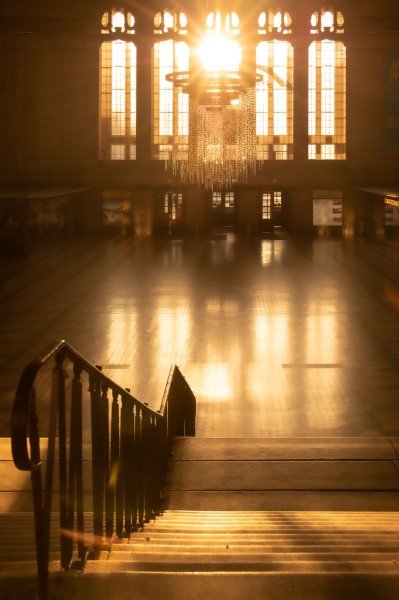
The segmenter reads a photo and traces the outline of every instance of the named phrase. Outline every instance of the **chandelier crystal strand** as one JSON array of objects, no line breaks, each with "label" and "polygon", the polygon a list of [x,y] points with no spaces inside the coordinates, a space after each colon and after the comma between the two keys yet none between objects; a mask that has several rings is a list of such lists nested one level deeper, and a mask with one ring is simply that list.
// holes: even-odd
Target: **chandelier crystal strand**
[{"label": "chandelier crystal strand", "polygon": [[201,186],[208,190],[230,189],[236,182],[245,182],[257,171],[255,121],[256,117],[255,88],[249,88],[240,93],[237,103],[223,102],[218,106],[206,105],[194,94],[190,94],[188,154],[184,155],[173,146],[170,156],[169,163],[174,173],[184,182]]}]

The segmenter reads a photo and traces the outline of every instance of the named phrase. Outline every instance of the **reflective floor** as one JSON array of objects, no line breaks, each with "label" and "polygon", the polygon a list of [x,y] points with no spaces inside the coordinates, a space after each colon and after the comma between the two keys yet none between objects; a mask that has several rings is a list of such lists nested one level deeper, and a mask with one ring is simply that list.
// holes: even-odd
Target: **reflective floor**
[{"label": "reflective floor", "polygon": [[171,363],[179,366],[198,399],[197,436],[208,437],[399,435],[399,243],[377,243],[359,239],[349,241],[326,238],[311,240],[237,238],[230,232],[225,239],[201,239],[183,240],[115,237],[101,240],[83,240],[35,250],[28,258],[0,257],[0,435],[9,436],[9,416],[15,387],[22,367],[52,340],[65,339],[90,361],[103,366],[104,372],[149,405],[158,409]]}]

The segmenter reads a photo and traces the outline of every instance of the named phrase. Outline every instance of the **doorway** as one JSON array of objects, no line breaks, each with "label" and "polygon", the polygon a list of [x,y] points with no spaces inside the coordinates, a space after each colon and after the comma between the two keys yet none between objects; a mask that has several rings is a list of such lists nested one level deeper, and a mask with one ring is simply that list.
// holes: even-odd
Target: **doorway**
[{"label": "doorway", "polygon": [[222,229],[226,227],[234,228],[235,224],[235,191],[226,191],[213,191],[211,194],[210,210],[212,227]]},{"label": "doorway", "polygon": [[260,205],[260,222],[261,232],[272,233],[279,229],[283,227],[283,195],[281,191],[268,191],[263,193],[262,191]]},{"label": "doorway", "polygon": [[155,213],[155,228],[158,233],[173,235],[180,235],[183,231],[183,195],[181,192],[169,191],[161,192],[158,196]]}]

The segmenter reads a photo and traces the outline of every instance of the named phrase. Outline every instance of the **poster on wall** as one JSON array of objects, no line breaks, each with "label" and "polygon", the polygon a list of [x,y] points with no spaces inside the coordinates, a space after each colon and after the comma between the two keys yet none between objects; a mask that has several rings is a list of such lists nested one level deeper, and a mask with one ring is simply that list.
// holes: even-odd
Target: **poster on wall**
[{"label": "poster on wall", "polygon": [[313,192],[313,226],[342,226],[342,192],[335,190],[319,190]]},{"label": "poster on wall", "polygon": [[385,226],[399,226],[399,201],[394,199],[389,198],[385,198],[384,202],[385,204]]},{"label": "poster on wall", "polygon": [[102,205],[103,225],[107,227],[123,226],[130,225],[131,219],[131,200],[124,198],[102,198]]},{"label": "poster on wall", "polygon": [[391,150],[399,150],[399,53],[387,55],[385,71],[384,110],[384,144],[386,149]]}]

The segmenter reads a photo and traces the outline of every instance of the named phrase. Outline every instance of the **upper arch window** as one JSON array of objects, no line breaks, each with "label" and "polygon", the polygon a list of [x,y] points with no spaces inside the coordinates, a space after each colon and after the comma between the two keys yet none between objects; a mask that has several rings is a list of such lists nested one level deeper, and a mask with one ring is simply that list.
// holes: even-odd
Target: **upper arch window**
[{"label": "upper arch window", "polygon": [[135,34],[135,29],[134,31],[135,20],[133,14],[129,11],[122,8],[112,8],[104,13],[101,20],[101,25],[102,27],[101,32],[104,34]]},{"label": "upper arch window", "polygon": [[136,101],[137,69],[136,46],[132,41],[135,21],[133,14],[122,7],[110,9],[103,14],[101,21],[101,29],[104,39],[101,44],[100,51],[100,138],[99,158],[103,160],[134,160],[136,156]]},{"label": "upper arch window", "polygon": [[258,22],[258,34],[272,34],[279,33],[288,34],[292,33],[291,26],[291,15],[287,12],[268,10],[269,11],[264,11],[259,15]]},{"label": "upper arch window", "polygon": [[185,13],[179,12],[173,14],[165,9],[165,11],[156,13],[154,20],[154,33],[160,35],[167,33],[172,33],[187,34],[187,26],[188,22]]},{"label": "upper arch window", "polygon": [[308,82],[308,158],[316,160],[346,160],[346,48],[342,40],[342,35],[344,31],[344,19],[342,13],[331,8],[318,10],[312,14],[310,22],[310,32],[316,39],[309,45]]},{"label": "upper arch window", "polygon": [[339,34],[344,33],[344,20],[343,15],[340,11],[336,11],[332,8],[328,9],[323,8],[323,9],[314,12],[311,17],[311,33],[313,34],[322,33],[320,34],[333,33]]},{"label": "upper arch window", "polygon": [[222,14],[220,11],[215,11],[208,14],[206,20],[206,24],[207,34],[224,34],[239,35],[239,27],[240,23],[238,15],[234,12]]}]

